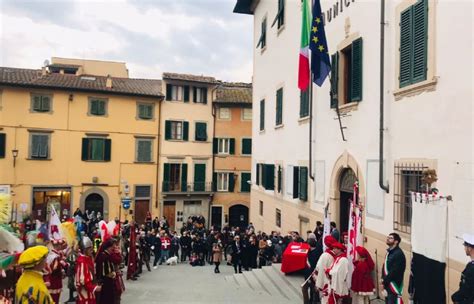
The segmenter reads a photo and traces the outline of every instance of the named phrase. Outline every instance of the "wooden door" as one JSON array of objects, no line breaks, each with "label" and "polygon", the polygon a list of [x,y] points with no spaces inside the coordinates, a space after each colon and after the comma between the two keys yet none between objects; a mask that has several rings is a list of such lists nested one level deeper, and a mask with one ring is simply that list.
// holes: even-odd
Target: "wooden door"
[{"label": "wooden door", "polygon": [[174,201],[165,201],[163,207],[163,216],[165,216],[169,224],[170,228],[170,229],[174,230],[175,228],[176,205],[176,202]]},{"label": "wooden door", "polygon": [[135,220],[138,224],[142,224],[145,223],[146,216],[150,209],[149,210],[150,205],[150,201],[148,200],[136,200],[135,203]]}]

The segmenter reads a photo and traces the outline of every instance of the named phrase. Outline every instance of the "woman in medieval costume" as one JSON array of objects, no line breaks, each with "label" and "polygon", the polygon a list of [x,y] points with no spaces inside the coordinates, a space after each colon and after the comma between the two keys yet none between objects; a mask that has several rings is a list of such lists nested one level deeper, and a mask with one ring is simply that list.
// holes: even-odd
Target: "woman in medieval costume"
[{"label": "woman in medieval costume", "polygon": [[101,292],[101,286],[97,284],[95,278],[95,274],[93,254],[93,244],[89,237],[83,237],[80,242],[80,246],[81,252],[78,257],[76,261],[75,274],[75,285],[77,292],[78,296],[76,302],[78,304],[96,304],[96,292]]},{"label": "woman in medieval costume", "polygon": [[356,250],[358,257],[354,264],[355,267],[352,276],[352,282],[351,286],[352,294],[352,304],[364,304],[369,303],[369,296],[373,295],[375,286],[374,281],[372,275],[375,265],[371,257],[369,252],[365,248],[361,246],[357,246]]},{"label": "woman in medieval costume", "polygon": [[62,283],[65,272],[66,264],[64,255],[62,250],[67,246],[65,241],[61,239],[53,240],[51,241],[53,248],[49,253],[47,258],[48,278],[49,285],[48,288],[51,295],[55,303],[59,303],[60,296],[62,291],[63,284]]}]

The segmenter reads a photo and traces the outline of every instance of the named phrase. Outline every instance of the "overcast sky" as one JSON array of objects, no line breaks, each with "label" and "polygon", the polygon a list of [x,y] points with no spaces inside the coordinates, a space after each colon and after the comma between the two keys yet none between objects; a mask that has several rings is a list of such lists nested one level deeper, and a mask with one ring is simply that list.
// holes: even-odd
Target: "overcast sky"
[{"label": "overcast sky", "polygon": [[31,68],[40,68],[45,60],[54,57],[64,57],[119,61],[126,62],[132,78],[161,78],[162,72],[172,72],[210,75],[222,80],[251,82],[252,69],[252,16],[236,14],[232,13],[236,0],[102,0],[98,1],[78,0],[0,0],[0,66]]}]

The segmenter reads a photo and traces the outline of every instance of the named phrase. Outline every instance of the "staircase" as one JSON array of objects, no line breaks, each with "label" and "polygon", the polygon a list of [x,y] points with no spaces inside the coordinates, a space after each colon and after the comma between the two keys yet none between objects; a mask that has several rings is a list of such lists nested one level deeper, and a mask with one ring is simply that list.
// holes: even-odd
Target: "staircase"
[{"label": "staircase", "polygon": [[281,264],[274,264],[270,266],[265,266],[260,269],[254,269],[240,273],[226,276],[225,278],[228,284],[232,285],[232,287],[241,290],[250,295],[252,294],[263,300],[267,300],[272,303],[276,304],[291,303],[302,303],[303,301],[301,289],[301,285],[304,281],[303,275],[299,274],[292,274],[286,275],[280,271]]}]

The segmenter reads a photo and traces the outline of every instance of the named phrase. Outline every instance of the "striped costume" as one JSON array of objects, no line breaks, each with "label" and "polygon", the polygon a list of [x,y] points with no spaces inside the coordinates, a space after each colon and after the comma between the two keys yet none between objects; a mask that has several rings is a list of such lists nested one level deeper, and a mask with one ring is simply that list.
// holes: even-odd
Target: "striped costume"
[{"label": "striped costume", "polygon": [[94,262],[93,258],[82,254],[80,254],[76,261],[75,282],[77,292],[78,296],[76,304],[95,304],[96,302],[95,291],[98,285],[95,283],[94,276]]}]

